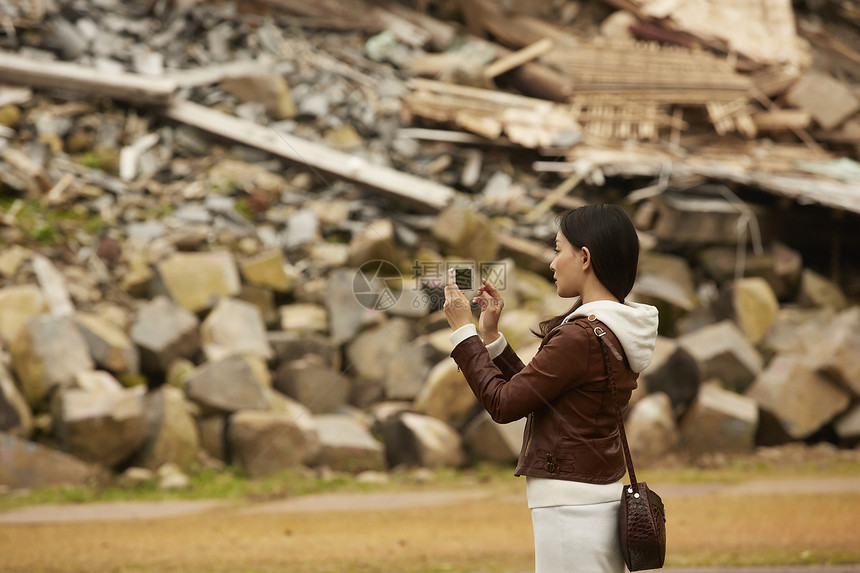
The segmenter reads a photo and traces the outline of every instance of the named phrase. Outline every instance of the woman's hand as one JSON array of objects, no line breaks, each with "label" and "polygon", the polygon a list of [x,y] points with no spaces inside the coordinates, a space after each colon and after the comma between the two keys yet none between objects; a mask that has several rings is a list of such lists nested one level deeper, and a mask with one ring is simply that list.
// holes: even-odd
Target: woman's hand
[{"label": "woman's hand", "polygon": [[482,278],[482,285],[479,289],[475,298],[481,307],[481,312],[478,324],[478,332],[485,345],[494,342],[499,336],[498,326],[501,312],[504,306],[504,301],[500,295],[496,287],[486,280]]},{"label": "woman's hand", "polygon": [[472,322],[472,313],[469,300],[455,283],[453,268],[448,273],[448,281],[444,289],[445,295],[444,311],[450,327],[455,330]]}]

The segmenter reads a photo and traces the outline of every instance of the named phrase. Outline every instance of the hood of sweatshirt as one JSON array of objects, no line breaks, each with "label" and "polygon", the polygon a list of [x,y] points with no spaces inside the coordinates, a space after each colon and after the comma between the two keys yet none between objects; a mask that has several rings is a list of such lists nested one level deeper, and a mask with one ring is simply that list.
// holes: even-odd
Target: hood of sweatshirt
[{"label": "hood of sweatshirt", "polygon": [[564,318],[563,324],[578,317],[587,317],[593,314],[611,330],[619,340],[632,370],[637,373],[641,372],[650,364],[657,339],[658,311],[656,307],[646,304],[631,302],[620,303],[613,301],[600,300],[581,305]]}]

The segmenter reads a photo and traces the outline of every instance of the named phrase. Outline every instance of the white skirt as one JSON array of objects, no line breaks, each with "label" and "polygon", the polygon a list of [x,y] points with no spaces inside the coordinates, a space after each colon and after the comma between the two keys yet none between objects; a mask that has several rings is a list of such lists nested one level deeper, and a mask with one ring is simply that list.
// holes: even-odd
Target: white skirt
[{"label": "white skirt", "polygon": [[620,501],[586,505],[571,505],[535,508],[531,509],[535,543],[535,573],[624,573],[626,569],[620,549],[619,524]]}]

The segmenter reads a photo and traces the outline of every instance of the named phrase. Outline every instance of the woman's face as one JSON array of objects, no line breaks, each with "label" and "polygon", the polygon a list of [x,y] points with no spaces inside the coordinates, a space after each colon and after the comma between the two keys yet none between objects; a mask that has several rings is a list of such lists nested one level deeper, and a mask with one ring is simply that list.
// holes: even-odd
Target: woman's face
[{"label": "woman's face", "polygon": [[584,277],[585,258],[587,251],[573,246],[559,230],[556,237],[555,246],[556,255],[550,265],[559,296],[565,298],[581,295]]}]

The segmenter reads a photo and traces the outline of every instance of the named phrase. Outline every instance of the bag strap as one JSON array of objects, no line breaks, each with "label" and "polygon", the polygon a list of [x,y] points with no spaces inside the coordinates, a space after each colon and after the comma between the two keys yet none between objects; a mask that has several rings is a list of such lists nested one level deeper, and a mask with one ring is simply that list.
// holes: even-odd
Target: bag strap
[{"label": "bag strap", "polygon": [[596,326],[593,330],[600,343],[605,365],[608,375],[617,419],[617,423],[622,443],[627,468],[633,489],[638,492],[638,487],[632,460],[626,435],[621,410],[618,403],[614,372],[611,367],[608,350],[611,350],[617,359],[623,360],[622,356],[612,343],[611,341],[604,339],[606,332],[601,326]]}]

